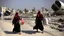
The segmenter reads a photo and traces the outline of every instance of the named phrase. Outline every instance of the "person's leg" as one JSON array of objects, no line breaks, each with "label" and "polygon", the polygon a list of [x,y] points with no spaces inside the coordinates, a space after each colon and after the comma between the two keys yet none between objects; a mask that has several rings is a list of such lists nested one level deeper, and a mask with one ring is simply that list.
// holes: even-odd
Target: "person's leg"
[{"label": "person's leg", "polygon": [[21,28],[19,28],[19,35],[21,35]]},{"label": "person's leg", "polygon": [[42,32],[43,34],[43,31]]},{"label": "person's leg", "polygon": [[43,26],[42,26],[39,28],[42,32],[43,34],[44,28]]},{"label": "person's leg", "polygon": [[42,32],[43,34],[43,29],[40,29]]},{"label": "person's leg", "polygon": [[13,29],[13,33],[17,33],[17,30],[15,26]]},{"label": "person's leg", "polygon": [[44,27],[42,27],[43,29],[41,30],[43,34],[44,29]]},{"label": "person's leg", "polygon": [[21,35],[21,31],[20,24],[17,29],[19,35]]},{"label": "person's leg", "polygon": [[36,32],[38,32],[38,29],[36,29]]},{"label": "person's leg", "polygon": [[17,31],[14,29],[16,28],[14,24],[13,32]]},{"label": "person's leg", "polygon": [[21,35],[21,32],[19,32],[19,35]]},{"label": "person's leg", "polygon": [[15,32],[15,28],[13,28],[13,32]]}]

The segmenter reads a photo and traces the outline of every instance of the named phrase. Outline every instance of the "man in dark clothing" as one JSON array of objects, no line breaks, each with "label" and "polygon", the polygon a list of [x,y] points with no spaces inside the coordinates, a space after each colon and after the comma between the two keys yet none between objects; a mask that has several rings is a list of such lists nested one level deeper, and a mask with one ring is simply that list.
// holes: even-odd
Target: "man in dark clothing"
[{"label": "man in dark clothing", "polygon": [[38,33],[38,29],[40,29],[43,33],[44,28],[42,24],[43,16],[40,12],[39,10],[36,17],[35,24],[36,24],[33,29],[36,29]]}]

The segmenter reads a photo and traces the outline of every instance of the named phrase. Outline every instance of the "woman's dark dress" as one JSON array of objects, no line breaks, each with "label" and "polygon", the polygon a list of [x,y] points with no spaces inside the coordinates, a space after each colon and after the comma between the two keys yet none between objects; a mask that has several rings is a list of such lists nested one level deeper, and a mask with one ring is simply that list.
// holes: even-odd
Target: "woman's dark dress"
[{"label": "woman's dark dress", "polygon": [[18,17],[19,18],[14,18],[12,22],[14,24],[13,33],[15,31],[16,32],[20,32],[20,26],[19,22],[20,18]]},{"label": "woman's dark dress", "polygon": [[43,16],[40,14],[39,18],[37,15],[36,17],[35,24],[36,24],[33,29],[40,29],[42,32],[44,28],[42,24]]}]

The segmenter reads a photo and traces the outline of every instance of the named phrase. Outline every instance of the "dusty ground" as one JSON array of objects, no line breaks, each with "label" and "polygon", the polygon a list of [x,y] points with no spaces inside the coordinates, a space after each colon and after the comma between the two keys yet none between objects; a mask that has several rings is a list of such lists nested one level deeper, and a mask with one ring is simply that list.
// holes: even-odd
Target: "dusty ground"
[{"label": "dusty ground", "polygon": [[[35,30],[33,30],[33,27],[35,24],[34,24],[34,20],[27,20],[26,18],[25,23],[24,25],[21,25],[21,35],[12,33],[13,26],[11,22],[11,20],[0,20],[0,28],[2,28],[2,32],[0,32],[1,33],[3,32],[3,33],[6,33],[2,35],[6,35],[6,36],[64,36],[64,32],[60,32],[61,31],[55,30],[55,29],[52,29],[47,25],[44,26],[44,33],[38,32],[38,33],[35,33]],[[40,31],[40,30],[39,31]],[[4,32],[3,31],[4,31]],[[1,35],[1,34],[0,34]]]}]

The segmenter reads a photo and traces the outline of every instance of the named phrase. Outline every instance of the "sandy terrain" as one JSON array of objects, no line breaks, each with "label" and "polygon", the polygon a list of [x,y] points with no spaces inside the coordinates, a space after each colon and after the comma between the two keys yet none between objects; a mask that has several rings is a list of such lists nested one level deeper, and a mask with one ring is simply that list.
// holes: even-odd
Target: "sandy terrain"
[{"label": "sandy terrain", "polygon": [[[0,36],[5,36],[3,35],[8,36],[64,36],[64,32],[59,32],[58,30],[52,29],[47,25],[44,26],[44,33],[38,32],[37,34],[34,29],[33,31],[33,26],[35,25],[33,19],[32,21],[30,20],[25,20],[25,24],[23,25],[21,25],[21,35],[12,33],[13,26],[10,20],[0,20],[0,29],[1,27],[0,32]],[[40,31],[40,30],[39,29],[39,31]],[[3,33],[3,34],[2,35],[2,33]]]}]

